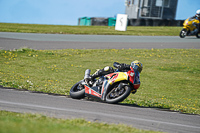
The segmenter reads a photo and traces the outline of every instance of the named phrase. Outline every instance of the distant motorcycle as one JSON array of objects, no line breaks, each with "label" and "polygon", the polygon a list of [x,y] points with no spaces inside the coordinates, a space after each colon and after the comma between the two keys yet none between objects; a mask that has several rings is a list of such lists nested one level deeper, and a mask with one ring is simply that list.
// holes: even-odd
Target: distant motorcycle
[{"label": "distant motorcycle", "polygon": [[185,36],[192,36],[196,35],[197,38],[200,38],[200,30],[197,31],[196,26],[195,28],[194,23],[199,23],[199,20],[190,18],[189,18],[185,20],[183,24],[183,28],[180,33],[179,35],[181,38],[185,38]]},{"label": "distant motorcycle", "polygon": [[101,77],[97,80],[96,78],[95,81],[89,81],[89,83],[86,79],[90,76],[90,71],[88,68],[85,72],[85,76],[84,79],[76,83],[70,90],[70,94],[71,98],[77,99],[81,99],[87,96],[88,97],[99,99],[108,103],[112,103],[112,104],[116,103],[121,102],[125,99],[131,94],[129,93],[136,93],[138,88],[139,88],[139,85],[134,85],[135,75],[133,68],[127,72],[120,72],[117,68],[115,72]]}]

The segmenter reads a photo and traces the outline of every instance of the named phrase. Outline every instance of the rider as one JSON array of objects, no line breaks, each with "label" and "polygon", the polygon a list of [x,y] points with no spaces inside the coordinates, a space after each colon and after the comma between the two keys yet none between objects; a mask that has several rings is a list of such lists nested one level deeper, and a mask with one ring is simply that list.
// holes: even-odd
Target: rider
[{"label": "rider", "polygon": [[[197,28],[195,30],[191,32],[191,34],[195,34],[198,33],[200,27],[200,23],[194,23],[193,21],[193,25]],[[196,19],[200,21],[200,9],[196,11],[196,15],[190,18],[192,19]]]},{"label": "rider", "polygon": [[[128,65],[124,63],[121,64],[117,62],[114,62],[113,66],[119,70],[120,71],[124,71],[126,72],[132,69],[130,68],[132,67],[135,73],[135,79],[134,84],[138,84],[139,85],[140,83],[140,79],[139,79],[141,71],[142,71],[143,67],[142,63],[140,61],[136,60],[132,62],[131,61],[131,65]],[[95,78],[109,74],[114,72],[115,70],[111,67],[108,66],[103,69],[101,69],[96,72],[92,75],[90,77],[88,80],[94,81]]]}]

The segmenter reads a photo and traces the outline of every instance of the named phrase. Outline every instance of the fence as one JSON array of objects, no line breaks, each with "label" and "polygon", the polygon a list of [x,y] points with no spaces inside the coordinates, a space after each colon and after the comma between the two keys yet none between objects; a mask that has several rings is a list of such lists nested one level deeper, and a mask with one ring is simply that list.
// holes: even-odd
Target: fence
[{"label": "fence", "polygon": [[[128,22],[128,26],[182,26],[184,21],[185,20],[176,20],[162,19],[164,20],[156,19],[129,19]],[[115,26],[116,20],[116,18],[100,18],[94,17],[90,18],[84,17],[83,18],[79,18],[79,20],[78,25],[91,26]]]}]

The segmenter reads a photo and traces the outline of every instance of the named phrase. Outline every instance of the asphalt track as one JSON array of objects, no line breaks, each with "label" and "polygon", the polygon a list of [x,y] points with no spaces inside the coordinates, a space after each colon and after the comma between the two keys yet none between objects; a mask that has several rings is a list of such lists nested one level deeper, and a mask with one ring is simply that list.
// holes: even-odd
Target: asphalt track
[{"label": "asphalt track", "polygon": [[124,49],[130,49],[128,48],[135,49],[149,49],[153,48],[162,49],[168,48],[187,49],[200,49],[200,39],[197,39],[195,36],[189,37],[184,38],[184,39],[177,36],[130,36],[108,35],[73,35],[51,34],[47,34],[25,33],[16,33],[0,32],[0,49],[10,50],[25,47],[44,50],[45,49]]},{"label": "asphalt track", "polygon": [[100,102],[85,100],[76,100],[69,98],[64,97],[66,96],[56,96],[44,94],[32,93],[25,91],[21,91],[10,89],[0,88],[0,109],[3,110],[18,112],[36,113],[40,113],[51,117],[64,118],[83,118],[90,121],[101,122],[113,123],[120,124],[125,124],[130,125],[137,128],[167,132],[195,133],[199,133],[200,129],[200,116],[196,115],[191,115],[181,114],[177,112],[162,111],[154,108],[148,108],[140,107],[135,105],[117,104],[114,105]]},{"label": "asphalt track", "polygon": [[[118,104],[110,104],[99,102],[87,100],[76,100],[63,96],[58,96],[27,92],[29,91],[20,91],[13,89],[4,88],[0,87],[0,110],[5,110],[17,112],[39,113],[53,117],[62,118],[84,118],[91,121],[113,123],[120,124],[118,123],[130,125],[137,128],[167,132],[195,133],[199,133],[200,129],[200,115],[194,115],[182,114],[178,112],[174,112],[152,108],[148,108],[140,107],[136,105]],[[65,49],[69,48],[80,49],[89,49],[87,48],[96,49],[114,48],[119,49],[138,48],[142,49],[143,48],[147,49],[156,48],[191,48],[200,49],[200,40],[194,37],[190,37],[183,39],[178,38],[180,37],[151,37],[125,36],[81,35],[60,35],[38,34],[14,33],[0,33],[0,49],[17,49],[23,47],[27,47],[35,49]]]}]

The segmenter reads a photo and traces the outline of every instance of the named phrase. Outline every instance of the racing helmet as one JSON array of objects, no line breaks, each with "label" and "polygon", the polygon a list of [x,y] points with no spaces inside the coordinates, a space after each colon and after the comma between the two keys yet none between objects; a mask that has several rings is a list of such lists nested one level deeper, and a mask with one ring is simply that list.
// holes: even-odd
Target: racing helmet
[{"label": "racing helmet", "polygon": [[200,9],[196,11],[196,17],[200,17]]},{"label": "racing helmet", "polygon": [[141,62],[137,60],[136,60],[132,62],[131,61],[131,65],[133,69],[139,71],[140,74],[143,68],[143,66]]}]

